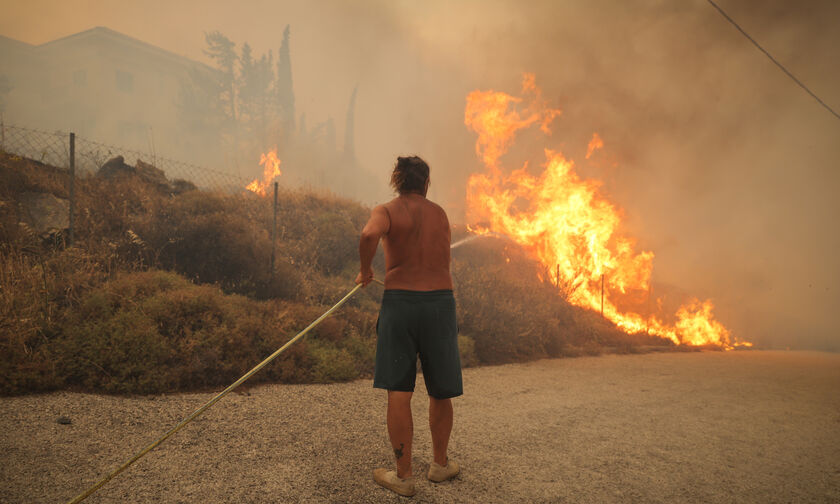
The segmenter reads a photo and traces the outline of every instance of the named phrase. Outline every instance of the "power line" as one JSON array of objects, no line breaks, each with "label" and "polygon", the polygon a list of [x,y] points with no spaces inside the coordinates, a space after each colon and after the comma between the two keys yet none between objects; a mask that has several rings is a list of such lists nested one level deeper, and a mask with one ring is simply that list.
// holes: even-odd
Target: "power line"
[{"label": "power line", "polygon": [[837,118],[840,119],[840,115],[836,112],[790,72],[766,50],[743,29],[720,7],[712,0],[707,0],[720,14],[734,26],[751,42],[775,64],[788,76],[811,96],[821,105]]}]

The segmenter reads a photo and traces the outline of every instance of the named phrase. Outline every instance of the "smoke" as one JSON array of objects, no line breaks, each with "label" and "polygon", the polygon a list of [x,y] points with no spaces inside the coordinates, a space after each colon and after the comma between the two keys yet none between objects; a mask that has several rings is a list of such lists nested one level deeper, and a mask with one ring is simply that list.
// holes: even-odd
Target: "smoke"
[{"label": "smoke", "polygon": [[[475,137],[463,125],[465,97],[473,88],[517,92],[523,72],[533,72],[549,103],[562,109],[549,138],[536,131],[522,138],[502,163],[517,168],[528,159],[536,171],[548,146],[576,161],[580,175],[604,181],[603,192],[625,211],[625,233],[638,238],[640,249],[654,251],[654,293],[674,288],[714,301],[719,319],[739,336],[763,346],[840,350],[840,337],[832,315],[840,301],[837,227],[840,147],[840,123],[799,88],[704,1],[582,1],[346,2],[336,0],[315,2],[252,1],[240,6],[224,2],[88,2],[82,10],[65,3],[35,1],[7,6],[0,34],[37,44],[100,24],[202,62],[203,32],[219,30],[237,42],[249,42],[257,54],[278,47],[286,24],[291,25],[291,54],[297,110],[312,124],[334,118],[339,139],[353,87],[358,87],[355,115],[356,157],[377,183],[359,193],[367,204],[390,198],[386,180],[398,154],[419,154],[432,168],[431,198],[444,205],[454,223],[463,221],[465,179],[481,167],[474,150]],[[718,3],[780,61],[835,109],[840,108],[840,61],[834,56],[840,37],[832,25],[840,13],[837,2],[727,2]],[[605,145],[585,160],[587,144],[596,131]]]}]

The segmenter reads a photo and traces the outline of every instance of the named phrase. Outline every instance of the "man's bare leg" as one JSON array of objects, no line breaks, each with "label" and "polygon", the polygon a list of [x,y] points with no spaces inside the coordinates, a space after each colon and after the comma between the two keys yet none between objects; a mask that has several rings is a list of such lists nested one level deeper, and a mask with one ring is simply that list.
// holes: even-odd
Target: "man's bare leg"
[{"label": "man's bare leg", "polygon": [[451,399],[436,399],[430,396],[429,413],[429,421],[433,446],[434,461],[441,466],[446,466],[447,462],[447,452],[448,444],[453,424],[453,411]]},{"label": "man's bare leg", "polygon": [[413,422],[410,403],[413,392],[388,391],[387,425],[390,439],[394,452],[397,468],[397,477],[406,478],[412,476],[411,455],[413,432]]}]

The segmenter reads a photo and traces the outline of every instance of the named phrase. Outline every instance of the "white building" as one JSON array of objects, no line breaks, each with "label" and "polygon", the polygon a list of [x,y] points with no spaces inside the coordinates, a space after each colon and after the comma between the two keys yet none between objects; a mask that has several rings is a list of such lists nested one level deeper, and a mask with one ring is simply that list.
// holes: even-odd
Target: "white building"
[{"label": "white building", "polygon": [[0,109],[5,123],[49,131],[74,131],[77,135],[118,146],[141,151],[154,151],[161,155],[210,166],[218,165],[219,152],[212,152],[214,143],[181,126],[179,107],[184,85],[196,77],[211,76],[217,71],[206,65],[103,27],[97,27],[36,46],[0,36],[0,81],[5,80],[10,90],[1,98]]}]

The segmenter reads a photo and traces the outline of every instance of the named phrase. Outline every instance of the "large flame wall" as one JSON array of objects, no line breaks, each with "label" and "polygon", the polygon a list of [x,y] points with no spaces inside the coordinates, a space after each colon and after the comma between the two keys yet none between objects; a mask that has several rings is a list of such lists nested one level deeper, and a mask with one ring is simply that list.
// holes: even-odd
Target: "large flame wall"
[{"label": "large flame wall", "polygon": [[[485,172],[470,175],[467,188],[468,217],[476,231],[501,233],[530,250],[544,266],[551,279],[563,288],[569,303],[600,311],[621,329],[630,333],[645,331],[667,338],[678,344],[701,345],[717,345],[727,349],[750,343],[736,342],[725,327],[713,317],[713,302],[694,299],[680,307],[675,316],[676,323],[668,324],[652,313],[641,314],[619,309],[616,298],[636,292],[649,292],[654,254],[648,251],[635,252],[635,239],[618,234],[621,221],[621,212],[600,194],[598,181],[582,179],[576,172],[574,162],[564,157],[562,153],[546,149],[543,170],[534,175],[527,165],[506,173],[499,161],[512,145],[519,131],[537,125],[546,133],[550,133],[549,125],[562,111],[546,106],[533,75],[525,74],[521,97],[494,91],[474,91],[468,95],[464,123],[477,134],[476,153],[486,167]],[[587,158],[604,144],[596,133],[588,146]]]}]

